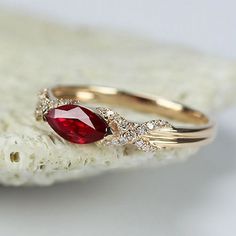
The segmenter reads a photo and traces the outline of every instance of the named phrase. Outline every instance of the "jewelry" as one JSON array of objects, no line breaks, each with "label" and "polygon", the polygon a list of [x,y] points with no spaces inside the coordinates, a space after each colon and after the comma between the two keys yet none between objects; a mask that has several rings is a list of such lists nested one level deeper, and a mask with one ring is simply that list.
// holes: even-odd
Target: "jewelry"
[{"label": "jewelry", "polygon": [[[43,90],[39,95],[39,101],[36,108],[35,115],[37,121],[46,121],[56,133],[66,140],[78,144],[86,144],[94,142],[105,145],[126,145],[131,144],[144,151],[155,151],[162,148],[168,148],[207,144],[214,138],[214,126],[207,116],[200,112],[192,109],[176,102],[153,96],[140,95],[119,90],[115,88],[92,86],[57,86],[52,88]],[[184,123],[191,123],[196,126],[177,127],[164,120],[153,120],[142,123],[129,121],[118,113],[107,107],[100,107],[88,108],[80,103],[94,103],[98,103],[123,106],[141,112],[157,114],[164,117]]]}]

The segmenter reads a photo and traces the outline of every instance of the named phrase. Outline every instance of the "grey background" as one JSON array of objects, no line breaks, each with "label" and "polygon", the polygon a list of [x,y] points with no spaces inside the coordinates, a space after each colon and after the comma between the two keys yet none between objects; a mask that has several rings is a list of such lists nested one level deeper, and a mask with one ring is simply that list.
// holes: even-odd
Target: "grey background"
[{"label": "grey background", "polygon": [[[157,169],[145,169],[119,173],[111,173],[77,182],[61,184],[46,188],[8,188],[0,187],[0,236],[53,235],[61,236],[70,235],[89,235],[106,236],[110,235],[187,236],[212,236],[236,236],[236,150],[235,146],[236,138],[236,125],[234,121],[236,116],[236,109],[231,109],[218,117],[219,125],[219,134],[215,144],[205,148],[187,162],[175,164]],[[0,0],[0,6],[9,6],[15,9],[20,9],[31,14],[72,25],[80,24],[121,29],[133,32],[153,38],[190,45],[201,50],[236,59],[236,27],[235,1],[195,0],[167,0],[163,1],[148,0],[144,1],[126,0],[113,1],[109,0],[66,0],[43,0],[39,1],[25,0]]]}]

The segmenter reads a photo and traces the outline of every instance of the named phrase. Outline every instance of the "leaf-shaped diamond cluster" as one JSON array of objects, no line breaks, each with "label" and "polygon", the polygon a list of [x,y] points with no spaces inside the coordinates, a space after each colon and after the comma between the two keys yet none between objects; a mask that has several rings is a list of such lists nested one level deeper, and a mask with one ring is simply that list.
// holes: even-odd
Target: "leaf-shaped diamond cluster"
[{"label": "leaf-shaped diamond cluster", "polygon": [[106,136],[100,143],[107,145],[117,145],[119,146],[124,145],[131,144],[135,145],[138,149],[148,152],[152,152],[156,151],[160,149],[157,145],[149,141],[147,137],[153,130],[162,129],[173,129],[170,123],[164,120],[153,120],[142,123],[132,122],[129,121],[122,116],[116,112],[108,108],[100,107],[96,109],[101,116],[105,119],[109,126],[111,130],[111,135]]}]

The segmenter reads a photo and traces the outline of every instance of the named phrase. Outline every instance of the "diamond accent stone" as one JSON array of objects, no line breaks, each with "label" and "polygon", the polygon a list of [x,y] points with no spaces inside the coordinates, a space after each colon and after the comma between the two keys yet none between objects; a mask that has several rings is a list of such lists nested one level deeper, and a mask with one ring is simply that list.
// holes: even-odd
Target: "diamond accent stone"
[{"label": "diamond accent stone", "polygon": [[147,124],[147,128],[151,130],[155,129],[154,128],[154,124],[152,122],[148,122]]}]

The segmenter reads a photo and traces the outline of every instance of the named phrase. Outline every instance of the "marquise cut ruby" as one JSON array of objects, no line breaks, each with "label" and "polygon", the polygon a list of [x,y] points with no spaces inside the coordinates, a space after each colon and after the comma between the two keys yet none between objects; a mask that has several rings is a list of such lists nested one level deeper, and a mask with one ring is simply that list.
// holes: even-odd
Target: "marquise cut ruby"
[{"label": "marquise cut ruby", "polygon": [[90,143],[95,142],[104,138],[107,133],[108,127],[107,122],[98,115],[91,110],[85,107],[78,105],[64,105],[59,107],[52,109],[47,113],[46,118],[47,122],[52,128],[55,132],[65,139],[71,142],[81,144],[86,144]]}]

